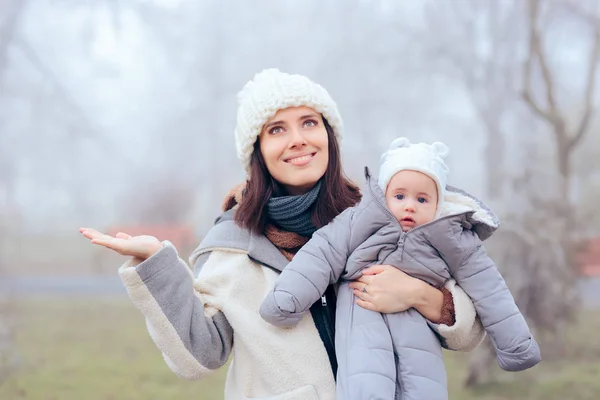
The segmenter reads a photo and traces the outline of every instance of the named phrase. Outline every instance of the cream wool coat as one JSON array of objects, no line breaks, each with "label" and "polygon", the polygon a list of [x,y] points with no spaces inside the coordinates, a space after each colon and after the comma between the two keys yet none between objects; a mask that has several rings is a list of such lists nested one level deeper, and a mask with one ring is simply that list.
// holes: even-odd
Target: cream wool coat
[{"label": "cream wool coat", "polygon": [[[288,400],[335,399],[335,383],[328,356],[309,312],[293,329],[279,328],[266,323],[259,314],[259,307],[288,261],[264,236],[251,234],[237,226],[227,213],[205,238],[190,260],[195,272],[179,257],[175,248],[166,241],[163,249],[139,265],[125,264],[120,268],[119,273],[133,303],[145,316],[149,333],[163,355],[168,367],[185,379],[200,379],[223,366],[232,355],[225,386],[225,400],[255,399]],[[480,343],[484,335],[470,299],[452,280],[445,285],[453,295],[456,313],[456,323],[451,327],[443,325],[436,327],[447,347],[456,350],[470,350]]]}]

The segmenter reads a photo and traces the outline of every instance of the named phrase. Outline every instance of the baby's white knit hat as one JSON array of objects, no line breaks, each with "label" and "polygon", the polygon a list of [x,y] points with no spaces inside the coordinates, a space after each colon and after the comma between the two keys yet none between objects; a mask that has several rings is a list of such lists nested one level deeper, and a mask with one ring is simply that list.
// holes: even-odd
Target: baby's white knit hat
[{"label": "baby's white knit hat", "polygon": [[449,169],[444,160],[449,153],[449,148],[444,144],[440,142],[435,142],[430,145],[425,143],[411,144],[407,138],[403,137],[393,140],[387,152],[382,155],[378,182],[384,193],[386,192],[387,186],[394,175],[399,172],[405,170],[414,170],[425,174],[431,178],[436,184],[438,193],[438,207],[442,204],[444,197],[446,184],[448,177]]},{"label": "baby's white knit hat", "polygon": [[267,69],[256,74],[252,80],[248,82],[238,94],[238,103],[237,124],[235,133],[237,156],[242,162],[247,173],[249,173],[249,167],[254,145],[263,127],[279,110],[291,107],[307,106],[313,109],[327,120],[338,140],[341,141],[343,123],[336,104],[325,89],[304,76],[300,75],[283,73],[276,69]]}]

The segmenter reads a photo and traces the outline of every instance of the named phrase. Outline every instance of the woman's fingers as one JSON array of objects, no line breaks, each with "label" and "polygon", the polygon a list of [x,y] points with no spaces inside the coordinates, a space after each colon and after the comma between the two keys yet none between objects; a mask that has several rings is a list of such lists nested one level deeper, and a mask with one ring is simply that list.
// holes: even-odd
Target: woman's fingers
[{"label": "woman's fingers", "polygon": [[359,306],[368,310],[374,311],[378,311],[377,310],[374,304],[370,303],[370,302],[359,299],[357,299],[356,302]]},{"label": "woman's fingers", "polygon": [[123,243],[115,240],[116,239],[127,240],[131,239],[131,235],[121,232],[117,233],[115,237],[108,235],[102,233],[94,229],[90,228],[81,228],[80,231],[83,236],[91,240],[93,244],[98,244],[113,249]]},{"label": "woman's fingers", "polygon": [[357,290],[363,292],[368,285],[368,283],[367,282],[359,281],[354,281],[348,286],[352,289]]},{"label": "woman's fingers", "polygon": [[92,244],[100,245],[107,248],[115,251],[120,252],[117,246],[114,241],[115,239],[109,235],[102,234],[102,233],[94,229],[90,228],[80,228],[79,230],[82,235],[88,239],[90,239]]},{"label": "woman's fingers", "polygon": [[373,276],[368,276],[364,275],[360,277],[357,280],[353,281],[349,284],[350,288],[355,289],[361,290],[367,285],[373,282]]},{"label": "woman's fingers", "polygon": [[93,239],[95,237],[94,232],[92,229],[88,228],[80,228],[79,232],[85,237],[89,239]]},{"label": "woman's fingers", "polygon": [[364,292],[361,290],[357,290],[356,288],[353,292],[356,297],[364,301],[366,301],[370,300],[370,295],[367,293],[369,292]]},{"label": "woman's fingers", "polygon": [[113,238],[107,235],[104,235],[108,237],[95,238],[90,241],[94,244],[100,245],[102,246],[118,252],[120,253],[123,251],[122,244],[122,240]]},{"label": "woman's fingers", "polygon": [[93,234],[99,234],[101,233],[92,228],[87,228],[83,227],[79,229],[80,233]]},{"label": "woman's fingers", "polygon": [[385,265],[375,265],[365,269],[362,271],[363,275],[376,275],[381,273],[384,272],[385,268]]},{"label": "woman's fingers", "polygon": [[90,228],[80,228],[80,233],[85,237],[92,240],[94,239],[98,239],[107,237],[110,238],[110,236],[108,235],[103,234],[100,232],[94,229]]}]

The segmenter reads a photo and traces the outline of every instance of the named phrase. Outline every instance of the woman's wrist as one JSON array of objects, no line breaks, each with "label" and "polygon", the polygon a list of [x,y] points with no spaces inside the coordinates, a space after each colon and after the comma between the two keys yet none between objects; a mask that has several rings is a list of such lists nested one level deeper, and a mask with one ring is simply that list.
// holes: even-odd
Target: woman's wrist
[{"label": "woman's wrist", "polygon": [[135,267],[144,262],[153,256],[161,250],[164,246],[162,243],[157,241],[157,243],[153,245],[148,247],[148,251],[139,255],[133,256],[129,263],[129,267]]},{"label": "woman's wrist", "polygon": [[147,259],[151,257],[160,251],[164,246],[161,242],[157,242],[151,249],[146,256],[144,260]]},{"label": "woman's wrist", "polygon": [[442,316],[442,310],[444,302],[444,297],[441,291],[423,281],[416,279],[420,283],[419,288],[415,293],[415,297],[413,303],[413,307],[428,320],[434,323],[439,323]]}]

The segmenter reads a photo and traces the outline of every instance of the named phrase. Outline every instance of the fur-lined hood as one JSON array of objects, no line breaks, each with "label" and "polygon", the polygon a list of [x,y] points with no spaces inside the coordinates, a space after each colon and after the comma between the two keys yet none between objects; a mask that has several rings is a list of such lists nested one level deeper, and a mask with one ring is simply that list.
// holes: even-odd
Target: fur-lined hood
[{"label": "fur-lined hood", "polygon": [[[499,220],[495,213],[488,208],[483,202],[466,192],[457,188],[448,185],[442,206],[437,219],[423,225],[423,227],[433,224],[442,219],[451,219],[462,225],[466,229],[472,230],[479,236],[482,241],[487,239],[499,228]],[[356,208],[360,208],[374,201],[380,206],[380,210],[388,216],[393,217],[385,202],[385,196],[376,179],[372,179],[369,168],[365,166],[365,175],[366,183],[362,201]]]}]

